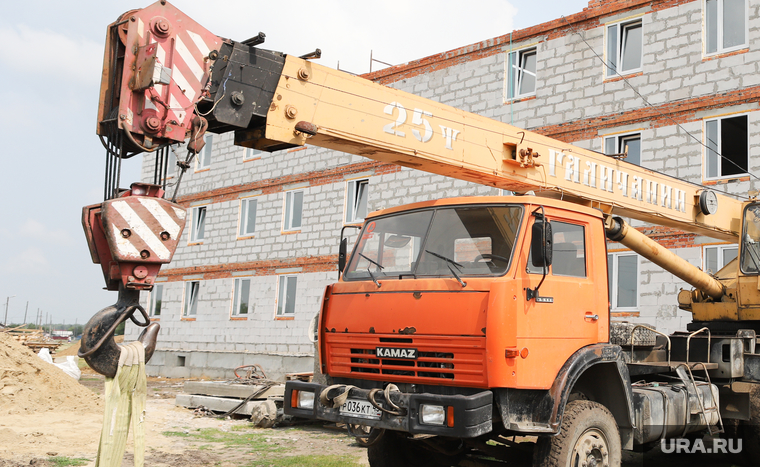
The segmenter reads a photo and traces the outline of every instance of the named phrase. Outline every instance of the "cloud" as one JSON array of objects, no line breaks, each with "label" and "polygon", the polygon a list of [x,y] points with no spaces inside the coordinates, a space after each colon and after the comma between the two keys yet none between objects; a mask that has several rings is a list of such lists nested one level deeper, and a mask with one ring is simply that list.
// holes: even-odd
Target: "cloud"
[{"label": "cloud", "polygon": [[[53,88],[61,88],[61,81],[68,81],[91,85],[100,83],[100,71],[103,54],[103,45],[80,37],[74,37],[47,30],[37,30],[23,24],[14,26],[0,26],[0,42],[3,46],[0,50],[0,62],[3,62],[3,68],[15,70],[22,73],[25,79],[35,77],[47,77],[49,85]],[[31,53],[24,53],[20,51],[28,51]]]},{"label": "cloud", "polygon": [[28,219],[18,228],[17,237],[22,237],[28,240],[34,240],[56,245],[63,245],[70,244],[72,240],[70,233],[62,229],[58,229],[50,228],[43,224],[33,219]]},{"label": "cloud", "polygon": [[[3,275],[11,274],[15,276],[31,274],[49,274],[52,270],[49,261],[40,247],[27,247],[26,249],[11,257],[2,262],[0,268],[3,272]],[[40,282],[44,283],[44,280]]]}]

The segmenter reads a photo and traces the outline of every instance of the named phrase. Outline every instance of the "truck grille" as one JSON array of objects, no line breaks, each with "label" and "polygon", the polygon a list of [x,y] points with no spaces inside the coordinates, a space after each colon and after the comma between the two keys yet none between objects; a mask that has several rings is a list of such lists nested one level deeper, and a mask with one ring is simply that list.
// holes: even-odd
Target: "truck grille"
[{"label": "truck grille", "polygon": [[[327,334],[325,341],[328,359],[328,372],[334,376],[358,377],[367,379],[409,382],[479,386],[486,384],[484,338],[468,337],[438,337],[424,336],[407,338],[372,336],[360,334]],[[417,359],[408,359],[377,357],[376,347],[417,348]]]},{"label": "truck grille", "polygon": [[351,363],[355,363],[361,366],[351,366],[351,372],[407,376],[416,376],[434,378],[454,379],[454,372],[444,370],[451,370],[455,368],[453,361],[454,353],[432,352],[419,352],[417,361],[411,360],[387,359],[377,359],[375,349],[365,349],[351,348]]}]

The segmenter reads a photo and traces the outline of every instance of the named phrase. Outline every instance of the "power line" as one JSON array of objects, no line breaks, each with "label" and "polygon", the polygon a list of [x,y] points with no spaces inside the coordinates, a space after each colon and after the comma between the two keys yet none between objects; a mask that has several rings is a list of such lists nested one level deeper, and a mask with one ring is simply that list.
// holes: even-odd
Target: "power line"
[{"label": "power line", "polygon": [[[604,58],[600,56],[586,40],[584,36],[569,22],[565,16],[561,16],[573,33],[578,36],[597,59],[607,68],[613,71],[625,84],[629,86],[638,97],[649,107],[661,117],[670,121],[681,130],[699,144],[708,150],[714,153],[723,160],[727,161],[739,169],[743,169],[733,161],[724,156],[719,152],[711,148],[704,143],[697,137],[687,130],[669,115],[662,112],[656,107],[648,101],[646,97],[624,76],[620,74],[616,67],[611,67],[605,62]],[[747,174],[755,179],[760,180],[760,178],[750,172],[747,166]],[[717,143],[711,139],[708,140],[717,147]],[[741,198],[748,199],[746,196],[734,195]]]}]

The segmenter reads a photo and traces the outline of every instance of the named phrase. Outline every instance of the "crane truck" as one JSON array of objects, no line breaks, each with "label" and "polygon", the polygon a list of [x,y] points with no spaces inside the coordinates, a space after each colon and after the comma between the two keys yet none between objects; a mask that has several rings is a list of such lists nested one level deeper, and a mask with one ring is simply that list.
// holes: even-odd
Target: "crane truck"
[{"label": "crane truck", "polygon": [[[315,64],[317,53],[298,57],[260,48],[264,34],[239,42],[216,36],[163,0],[146,8],[128,12],[108,27],[97,129],[109,153],[105,202],[85,208],[83,219],[94,261],[101,264],[108,289],[120,291],[118,304],[90,322],[81,349],[106,372],[114,368],[109,329],[141,309],[136,298],[140,290],[150,290],[161,265],[169,262],[184,221],[184,208],[165,199],[166,146],[187,141],[190,157],[201,149],[203,132],[233,132],[236,145],[268,151],[313,145],[515,192],[518,196],[441,199],[385,209],[366,216],[350,255],[345,238],[339,244],[339,280],[325,289],[314,330],[317,366],[322,380],[286,383],[285,412],[298,417],[343,423],[367,444],[371,466],[450,465],[479,457],[510,460],[524,453],[509,437],[534,435],[537,440],[529,455],[537,466],[619,466],[623,450],[652,447],[663,440],[722,433],[744,440],[744,451],[756,454],[760,445],[758,386],[760,379],[760,355],[755,351],[760,323],[760,201],[745,201],[611,157]],[[692,285],[672,300],[694,317],[686,330],[666,335],[649,326],[610,321],[607,242],[618,242]],[[625,219],[657,224],[740,244],[738,258],[714,275],[702,271],[634,229]],[[131,190],[118,191],[119,160],[146,151],[156,153],[155,184],[134,184]]]}]

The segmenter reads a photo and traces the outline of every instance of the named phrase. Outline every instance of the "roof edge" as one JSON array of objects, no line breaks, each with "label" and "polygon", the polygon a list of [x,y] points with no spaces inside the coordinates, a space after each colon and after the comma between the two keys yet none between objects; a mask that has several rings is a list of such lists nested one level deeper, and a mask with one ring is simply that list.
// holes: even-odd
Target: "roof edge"
[{"label": "roof edge", "polygon": [[383,84],[387,84],[399,81],[403,79],[469,61],[487,57],[502,52],[501,47],[512,42],[520,42],[535,37],[546,35],[551,38],[563,36],[572,27],[579,29],[587,29],[600,25],[599,18],[615,13],[636,9],[648,5],[658,10],[698,0],[668,0],[664,2],[655,0],[590,0],[589,5],[580,12],[509,33],[451,50],[373,72],[360,75],[365,78]]}]

